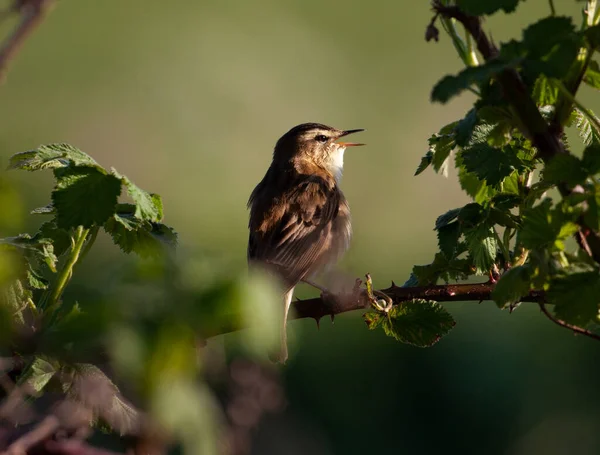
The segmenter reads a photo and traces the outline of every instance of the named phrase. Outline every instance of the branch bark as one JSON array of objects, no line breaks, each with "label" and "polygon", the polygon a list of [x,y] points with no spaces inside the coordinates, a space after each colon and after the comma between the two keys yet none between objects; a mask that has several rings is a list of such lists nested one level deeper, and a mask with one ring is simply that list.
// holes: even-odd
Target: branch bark
[{"label": "branch bark", "polygon": [[10,11],[17,11],[21,13],[21,19],[13,31],[7,38],[0,48],[0,83],[4,81],[9,63],[21,49],[25,41],[31,34],[41,23],[45,17],[47,12],[56,0],[15,0]]},{"label": "branch bark", "polygon": [[[437,285],[415,287],[401,287],[393,284],[388,288],[379,291],[390,297],[395,304],[405,301],[416,299],[431,300],[439,302],[452,302],[475,301],[480,302],[492,299],[491,294],[495,286],[494,282],[486,283]],[[318,321],[325,316],[333,317],[338,314],[351,311],[368,309],[370,304],[366,291],[362,289],[351,294],[334,296],[330,295],[324,295],[318,298],[293,301],[294,312],[290,315],[290,319],[312,318]],[[544,291],[531,291],[521,302],[543,302],[545,298]]]}]

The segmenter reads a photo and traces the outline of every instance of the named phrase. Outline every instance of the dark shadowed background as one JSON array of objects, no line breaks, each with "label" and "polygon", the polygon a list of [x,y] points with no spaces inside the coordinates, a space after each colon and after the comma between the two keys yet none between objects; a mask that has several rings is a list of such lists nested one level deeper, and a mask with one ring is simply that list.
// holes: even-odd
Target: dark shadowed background
[{"label": "dark shadowed background", "polygon": [[[467,95],[446,106],[430,104],[429,93],[437,79],[462,67],[449,41],[442,33],[440,42],[425,43],[424,30],[431,17],[428,2],[392,2],[385,0],[330,2],[310,0],[248,2],[243,0],[162,2],[134,0],[62,0],[14,61],[6,84],[0,88],[0,159],[4,170],[9,155],[49,142],[71,142],[108,168],[114,166],[140,186],[163,195],[167,222],[180,233],[180,249],[211,257],[235,275],[245,268],[247,197],[267,169],[275,140],[292,126],[309,120],[343,128],[366,128],[360,139],[369,145],[346,153],[343,189],[351,205],[355,231],[352,247],[339,267],[352,277],[371,273],[378,288],[406,281],[414,264],[430,263],[437,248],[433,222],[440,213],[466,203],[451,168],[447,179],[430,172],[412,177],[431,133],[465,113],[471,101]],[[598,345],[555,326],[526,303],[511,315],[490,302],[446,304],[458,323],[454,331],[433,348],[421,349],[399,344],[379,331],[369,333],[358,312],[338,317],[333,325],[323,319],[319,331],[312,320],[289,323],[291,359],[282,372],[288,406],[284,414],[265,420],[254,436],[255,454],[449,453],[454,454],[600,454],[600,431]],[[106,285],[114,259],[123,254],[105,237],[82,266],[83,272],[70,292],[91,292]],[[497,42],[518,36],[523,26],[550,13],[546,1],[528,1],[512,17],[500,13],[485,24]],[[51,174],[1,173],[19,189],[26,210],[46,204]],[[557,0],[558,14],[572,14],[578,24],[580,2]],[[208,349],[226,348],[235,341],[235,334],[211,340]],[[22,228],[33,232],[40,221],[25,217]],[[600,107],[596,97],[583,100],[591,108]],[[301,289],[299,296],[315,295],[311,289]],[[5,32],[14,24],[9,21],[0,30]]]}]

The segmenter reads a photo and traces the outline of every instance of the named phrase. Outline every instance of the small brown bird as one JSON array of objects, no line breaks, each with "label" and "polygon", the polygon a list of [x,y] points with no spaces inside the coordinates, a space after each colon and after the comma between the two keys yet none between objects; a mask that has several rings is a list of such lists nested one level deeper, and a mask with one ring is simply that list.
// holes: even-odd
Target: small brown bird
[{"label": "small brown bird", "polygon": [[344,152],[347,147],[365,144],[346,142],[335,142],[340,138],[363,129],[339,130],[319,123],[306,123],[294,127],[281,137],[276,144],[271,165],[264,177],[251,194],[248,204],[250,211],[249,228],[248,259],[250,266],[262,266],[279,278],[284,290],[284,307],[281,331],[281,348],[275,359],[283,364],[287,360],[286,323],[294,288],[300,281],[308,282],[313,275],[334,264],[348,248],[352,231],[348,204],[339,186],[342,174]]}]

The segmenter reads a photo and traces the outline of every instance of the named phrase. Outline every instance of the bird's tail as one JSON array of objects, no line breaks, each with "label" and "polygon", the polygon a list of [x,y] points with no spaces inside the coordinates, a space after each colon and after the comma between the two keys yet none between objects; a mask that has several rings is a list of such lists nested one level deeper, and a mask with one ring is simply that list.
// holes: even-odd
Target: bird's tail
[{"label": "bird's tail", "polygon": [[286,327],[288,314],[292,299],[294,289],[292,288],[284,294],[284,308],[282,322],[280,328],[280,343],[279,348],[277,351],[270,353],[269,357],[272,361],[283,364],[287,361],[288,356],[287,341],[287,329]]}]

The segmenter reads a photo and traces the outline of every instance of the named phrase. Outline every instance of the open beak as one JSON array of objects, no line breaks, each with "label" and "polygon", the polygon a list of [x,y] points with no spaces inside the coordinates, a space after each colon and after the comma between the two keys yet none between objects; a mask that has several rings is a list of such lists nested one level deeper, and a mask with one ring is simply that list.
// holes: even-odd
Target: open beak
[{"label": "open beak", "polygon": [[[341,133],[338,138],[346,136],[355,133],[364,131],[364,129],[354,129],[350,130],[346,130]],[[361,146],[365,145],[364,143],[346,142],[337,142],[340,146],[347,147],[357,146]]]}]

